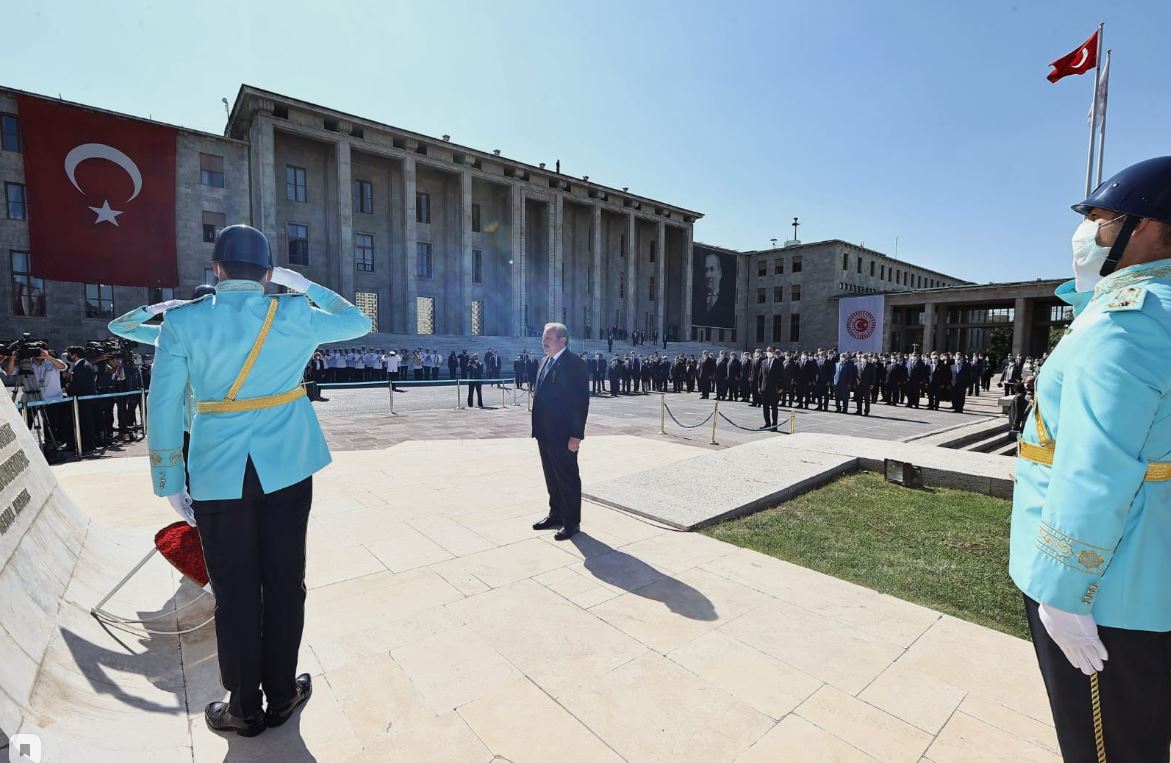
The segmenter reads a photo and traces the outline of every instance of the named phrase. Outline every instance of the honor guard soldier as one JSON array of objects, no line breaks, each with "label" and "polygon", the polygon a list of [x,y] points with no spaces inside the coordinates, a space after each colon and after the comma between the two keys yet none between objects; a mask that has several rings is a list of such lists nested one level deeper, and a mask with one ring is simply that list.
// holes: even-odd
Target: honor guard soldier
[{"label": "honor guard soldier", "polygon": [[1097,761],[1113,763],[1167,761],[1171,742],[1171,429],[1171,175],[1171,156],[1137,163],[1114,176],[1073,209],[1085,218],[1073,236],[1075,283],[1061,287],[1059,295],[1078,307],[1077,315],[1035,380],[1035,403],[1024,421],[1018,447],[1010,548],[1010,576],[1025,594],[1025,608],[1064,759],[1068,762]]},{"label": "honor guard soldier", "polygon": [[[301,382],[303,369],[318,345],[364,336],[372,322],[344,298],[290,270],[273,267],[268,240],[259,230],[242,224],[223,228],[214,244],[213,269],[220,280],[215,294],[168,311],[157,342],[149,402],[149,454],[153,490],[197,523],[214,596],[221,681],[230,694],[228,702],[212,702],[204,710],[209,728],[251,736],[285,722],[312,692],[309,674],[295,675],[304,620],[306,532],[312,494],[312,474],[330,463],[329,450]],[[183,395],[189,383],[196,401],[189,453],[190,495],[184,490]],[[266,282],[290,288],[291,294],[265,294]],[[268,707],[262,708],[261,689]]]}]

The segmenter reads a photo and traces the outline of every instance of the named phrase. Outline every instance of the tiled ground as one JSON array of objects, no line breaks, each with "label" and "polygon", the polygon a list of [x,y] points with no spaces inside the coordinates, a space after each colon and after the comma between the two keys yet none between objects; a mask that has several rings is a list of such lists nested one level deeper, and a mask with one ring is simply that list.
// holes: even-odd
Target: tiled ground
[{"label": "tiled ground", "polygon": [[[593,504],[584,506],[583,533],[565,544],[528,526],[544,514],[544,486],[532,440],[501,438],[496,425],[487,426],[496,439],[420,440],[381,450],[335,452],[335,463],[317,476],[310,532],[308,617],[301,666],[315,675],[315,695],[297,720],[249,741],[209,733],[199,714],[204,703],[220,697],[212,628],[182,637],[183,684],[177,710],[143,711],[144,701],[175,708],[177,686],[138,680],[132,698],[103,697],[103,713],[117,707],[142,728],[174,729],[174,713],[187,718],[176,760],[440,761],[446,763],[609,761],[689,763],[777,763],[787,761],[1057,761],[1056,741],[1029,643],[697,534],[672,531]],[[62,484],[97,523],[144,536],[171,519],[165,502],[149,495],[145,459],[125,457],[57,467]],[[583,480],[617,477],[693,456],[696,451],[669,440],[626,436],[593,436],[582,447]],[[208,616],[206,601],[184,610],[183,621],[194,625]],[[76,654],[117,650],[111,641],[79,644]],[[520,413],[488,413],[495,423]],[[135,561],[109,557],[106,566]]]}]

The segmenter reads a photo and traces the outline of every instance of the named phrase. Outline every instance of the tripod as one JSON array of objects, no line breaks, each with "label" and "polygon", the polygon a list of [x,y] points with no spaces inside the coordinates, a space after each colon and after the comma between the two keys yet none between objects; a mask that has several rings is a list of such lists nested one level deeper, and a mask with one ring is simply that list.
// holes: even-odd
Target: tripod
[{"label": "tripod", "polygon": [[31,360],[21,358],[18,362],[18,374],[20,398],[25,404],[26,420],[30,428],[34,430],[39,447],[48,460],[60,450],[61,444],[53,433],[44,405],[30,405],[34,403],[43,403],[44,401],[40,385],[33,369]]}]

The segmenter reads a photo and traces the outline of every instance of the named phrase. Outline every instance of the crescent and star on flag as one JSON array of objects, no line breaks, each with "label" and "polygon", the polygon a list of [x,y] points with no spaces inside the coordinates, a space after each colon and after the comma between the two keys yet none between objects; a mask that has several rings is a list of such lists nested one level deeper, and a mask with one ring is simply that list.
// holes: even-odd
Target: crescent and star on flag
[{"label": "crescent and star on flag", "polygon": [[[126,201],[128,203],[134,200],[140,193],[143,185],[141,172],[133,160],[123,152],[107,144],[95,143],[85,143],[75,147],[65,156],[64,169],[71,184],[81,193],[85,193],[76,179],[76,169],[83,162],[90,159],[103,159],[116,165],[126,172],[133,184],[133,191]],[[100,207],[89,207],[96,215],[94,226],[107,221],[118,228],[117,217],[125,212],[111,208],[108,199],[105,199]]]}]

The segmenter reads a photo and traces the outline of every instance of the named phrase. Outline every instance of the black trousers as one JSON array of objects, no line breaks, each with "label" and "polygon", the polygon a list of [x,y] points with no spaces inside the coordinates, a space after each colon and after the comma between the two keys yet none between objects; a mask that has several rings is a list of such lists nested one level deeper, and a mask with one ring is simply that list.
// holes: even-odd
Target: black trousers
[{"label": "black trousers", "polygon": [[482,396],[482,382],[469,382],[468,389],[467,406],[471,407],[473,403],[473,392],[478,400],[477,401],[479,407],[483,407]]},{"label": "black trousers", "polygon": [[1103,758],[1099,756],[1095,734],[1093,681],[1070,664],[1039,620],[1038,603],[1025,596],[1025,608],[1040,668],[1049,698],[1064,763],[1097,763],[1100,759],[1114,763],[1167,763],[1171,744],[1171,633],[1126,630],[1099,626],[1099,636],[1110,655],[1102,672],[1097,674],[1098,705],[1103,735]]},{"label": "black trousers", "polygon": [[856,405],[856,413],[869,416],[871,405],[871,392],[869,388],[856,387],[854,393],[854,398]]},{"label": "black trousers", "polygon": [[766,395],[762,395],[761,398],[765,427],[774,427],[778,425],[779,407],[779,399],[776,393]]},{"label": "black trousers", "polygon": [[568,450],[568,438],[555,442],[542,439],[537,439],[542,467],[549,495],[549,517],[567,527],[576,527],[580,525],[581,517],[581,485],[577,454]]},{"label": "black trousers", "polygon": [[211,584],[216,598],[215,617],[221,684],[230,692],[229,707],[234,716],[251,718],[261,712],[261,688],[270,707],[280,706],[294,697],[296,669],[304,622],[306,535],[312,496],[312,478],[265,495],[250,459],[246,466],[241,499],[196,501],[193,506]]}]

